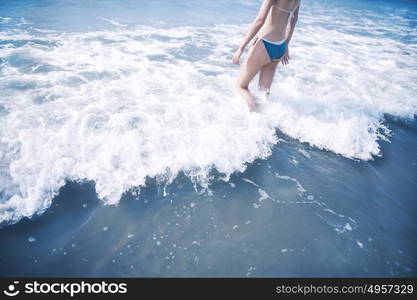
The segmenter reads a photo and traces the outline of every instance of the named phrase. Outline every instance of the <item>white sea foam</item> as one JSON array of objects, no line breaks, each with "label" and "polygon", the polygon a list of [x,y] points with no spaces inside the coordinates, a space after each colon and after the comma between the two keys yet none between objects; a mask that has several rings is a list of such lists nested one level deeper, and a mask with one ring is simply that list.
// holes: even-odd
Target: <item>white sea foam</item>
[{"label": "white sea foam", "polygon": [[9,23],[10,20],[13,20],[9,17],[0,17],[0,24],[4,23],[2,24]]},{"label": "white sea foam", "polygon": [[126,26],[128,25],[124,24],[123,24],[114,20],[103,17],[100,17],[98,18],[106,21],[115,26],[127,27]]},{"label": "white sea foam", "polygon": [[242,172],[250,162],[270,155],[272,146],[278,142],[274,131],[278,128],[291,137],[351,158],[368,159],[380,154],[378,140],[385,137],[388,131],[382,123],[384,114],[412,118],[417,111],[416,92],[417,48],[392,40],[350,35],[307,24],[297,30],[291,50],[292,61],[288,67],[279,70],[269,101],[264,103],[260,113],[249,113],[245,102],[233,91],[238,69],[230,64],[230,58],[245,29],[241,26],[220,26],[208,28],[187,27],[168,29],[146,27],[120,28],[114,31],[67,33],[48,31],[5,31],[0,34],[1,45],[0,89],[2,93],[0,100],[0,193],[0,222],[17,220],[43,211],[66,180],[91,180],[95,182],[97,194],[106,203],[115,205],[126,190],[144,185],[147,175],[170,183],[181,170],[203,189],[209,185],[212,167],[227,176],[234,172]]}]

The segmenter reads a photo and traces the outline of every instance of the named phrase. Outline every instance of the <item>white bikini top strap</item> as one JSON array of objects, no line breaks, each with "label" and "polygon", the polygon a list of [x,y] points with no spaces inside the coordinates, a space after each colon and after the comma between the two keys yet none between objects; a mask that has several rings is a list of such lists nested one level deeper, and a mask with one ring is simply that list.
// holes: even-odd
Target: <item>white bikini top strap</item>
[{"label": "white bikini top strap", "polygon": [[284,12],[289,13],[290,20],[294,15],[294,13],[297,8],[297,7],[292,11],[284,9],[276,5],[272,5],[275,7],[279,10]]}]

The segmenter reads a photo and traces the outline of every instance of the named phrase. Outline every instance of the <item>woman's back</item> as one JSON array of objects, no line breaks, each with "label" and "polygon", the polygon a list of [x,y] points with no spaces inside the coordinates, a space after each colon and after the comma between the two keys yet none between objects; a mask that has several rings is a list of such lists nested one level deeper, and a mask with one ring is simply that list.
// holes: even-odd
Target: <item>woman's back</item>
[{"label": "woman's back", "polygon": [[265,38],[274,41],[279,41],[285,39],[285,36],[288,23],[294,12],[297,8],[300,2],[299,0],[277,0],[275,4],[271,6],[270,10],[264,24],[260,30],[258,36],[261,38]]}]

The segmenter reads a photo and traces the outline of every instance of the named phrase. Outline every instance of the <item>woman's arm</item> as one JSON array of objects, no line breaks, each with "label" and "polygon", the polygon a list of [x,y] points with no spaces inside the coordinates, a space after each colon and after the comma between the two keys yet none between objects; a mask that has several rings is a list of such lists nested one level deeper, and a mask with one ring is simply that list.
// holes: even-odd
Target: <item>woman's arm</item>
[{"label": "woman's arm", "polygon": [[290,42],[293,34],[296,23],[297,23],[299,10],[299,6],[298,6],[294,13],[293,17],[290,21],[290,29],[286,42],[286,43],[288,46]]},{"label": "woman's arm", "polygon": [[289,63],[289,49],[288,51],[289,44],[291,40],[298,18],[300,4],[295,11],[293,17],[290,21],[290,28],[287,39],[286,40],[287,50],[282,60],[282,64],[285,65]]},{"label": "woman's arm", "polygon": [[264,23],[267,16],[271,7],[273,4],[274,0],[264,0],[256,18],[252,24],[251,24],[248,32],[232,59],[233,63],[237,64],[239,63],[239,59],[245,48],[248,44],[258,32]]}]

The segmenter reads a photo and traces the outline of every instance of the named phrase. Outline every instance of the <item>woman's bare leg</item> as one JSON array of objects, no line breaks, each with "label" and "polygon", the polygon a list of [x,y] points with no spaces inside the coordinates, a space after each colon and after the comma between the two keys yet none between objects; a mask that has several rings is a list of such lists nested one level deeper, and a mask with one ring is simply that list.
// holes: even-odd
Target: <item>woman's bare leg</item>
[{"label": "woman's bare leg", "polygon": [[259,38],[253,46],[249,51],[246,58],[241,66],[239,79],[238,80],[238,89],[247,102],[248,105],[251,111],[256,111],[256,106],[253,95],[250,92],[248,88],[250,82],[253,78],[259,71],[264,66],[270,62],[270,59],[262,42]]},{"label": "woman's bare leg", "polygon": [[279,60],[277,60],[269,63],[263,66],[260,71],[259,80],[259,89],[263,91],[266,91],[269,95],[269,91],[273,81],[274,76],[276,72],[277,66],[279,62]]}]

